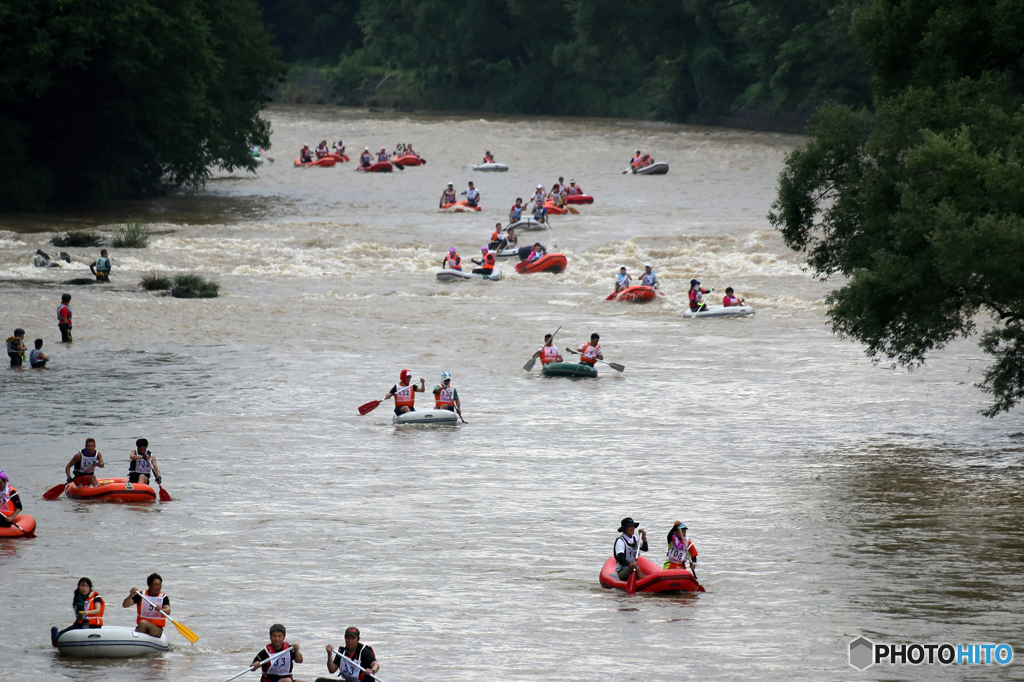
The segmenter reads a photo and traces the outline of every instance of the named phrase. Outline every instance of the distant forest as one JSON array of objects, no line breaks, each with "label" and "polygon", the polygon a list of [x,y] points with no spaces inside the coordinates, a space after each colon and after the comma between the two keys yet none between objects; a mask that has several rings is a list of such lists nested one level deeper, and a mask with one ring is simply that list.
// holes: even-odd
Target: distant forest
[{"label": "distant forest", "polygon": [[810,114],[826,100],[863,110],[871,106],[870,72],[851,35],[851,17],[864,0],[632,0],[465,0],[454,7],[435,0],[258,0],[266,23],[290,69],[274,96],[279,101],[386,107],[473,110],[539,115],[605,116],[701,123],[725,123],[801,131]]}]

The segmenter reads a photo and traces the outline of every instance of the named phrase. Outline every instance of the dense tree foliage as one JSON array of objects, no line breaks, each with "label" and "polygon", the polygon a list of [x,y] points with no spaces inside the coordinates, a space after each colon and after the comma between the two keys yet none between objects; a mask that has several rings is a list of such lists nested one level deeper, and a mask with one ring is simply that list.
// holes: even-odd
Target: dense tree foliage
[{"label": "dense tree foliage", "polygon": [[281,69],[257,5],[250,0],[97,0],[90,2],[47,0],[0,0],[0,209],[32,208],[52,203],[136,196],[154,191],[165,184],[194,185],[203,182],[211,166],[253,168],[249,146],[269,144],[269,127],[259,116],[266,88]]},{"label": "dense tree foliage", "polygon": [[838,104],[822,108],[814,119],[809,145],[789,156],[771,218],[792,248],[805,252],[814,271],[824,277],[845,275],[845,284],[830,295],[830,317],[836,332],[866,343],[868,353],[912,368],[924,361],[928,352],[974,332],[978,312],[989,312],[995,323],[985,325],[980,346],[995,358],[979,387],[993,395],[989,417],[1011,408],[1024,397],[1024,53],[1024,4],[1003,0],[871,0],[853,16],[853,31],[874,71],[875,111],[869,115]]}]

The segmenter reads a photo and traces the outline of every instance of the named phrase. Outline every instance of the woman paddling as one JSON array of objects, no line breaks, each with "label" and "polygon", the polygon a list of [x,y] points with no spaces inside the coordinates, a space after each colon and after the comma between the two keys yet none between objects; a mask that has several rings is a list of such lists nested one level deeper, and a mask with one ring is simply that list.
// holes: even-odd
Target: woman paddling
[{"label": "woman paddling", "polygon": [[73,597],[73,608],[76,618],[75,622],[69,627],[59,632],[56,626],[51,628],[51,642],[54,647],[59,637],[70,630],[88,628],[101,628],[103,624],[103,614],[105,610],[105,604],[100,596],[93,589],[92,581],[87,577],[82,577],[79,581]]}]

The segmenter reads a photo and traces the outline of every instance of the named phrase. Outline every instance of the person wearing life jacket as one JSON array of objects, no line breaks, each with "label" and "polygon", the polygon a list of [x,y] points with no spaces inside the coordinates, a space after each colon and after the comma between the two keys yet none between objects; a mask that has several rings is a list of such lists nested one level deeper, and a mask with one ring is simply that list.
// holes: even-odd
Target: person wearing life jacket
[{"label": "person wearing life jacket", "polygon": [[11,520],[23,511],[23,506],[18,493],[16,489],[10,485],[9,477],[4,471],[0,470],[0,527],[7,528],[12,526]]},{"label": "person wearing life jacket", "polygon": [[553,344],[553,334],[546,334],[544,338],[544,345],[533,354],[532,358],[539,358],[543,366],[555,362],[563,362],[563,359],[558,350]]},{"label": "person wearing life jacket", "polygon": [[455,412],[461,417],[461,405],[457,390],[451,383],[451,374],[447,371],[443,371],[441,384],[433,386],[433,394],[435,397],[435,409],[446,409],[450,411]]},{"label": "person wearing life jacket", "polygon": [[560,190],[560,186],[557,182],[552,188],[548,195],[545,203],[549,202],[556,207],[561,207],[563,203],[563,196]]},{"label": "person wearing life jacket", "polygon": [[510,225],[522,220],[523,207],[522,198],[517,198],[509,213],[509,223]]},{"label": "person wearing life jacket", "polygon": [[486,151],[483,160],[482,164],[491,164],[495,163],[494,158],[490,151]]},{"label": "person wearing life jacket", "polygon": [[373,159],[371,154],[368,149],[368,147],[364,147],[364,151],[360,157],[360,163],[361,167],[365,168],[371,166],[373,163]]},{"label": "person wearing life jacket", "polygon": [[539,204],[541,205],[545,203],[545,195],[543,185],[538,184],[533,195],[532,195],[530,200],[527,201],[527,205],[532,202],[536,205]]},{"label": "person wearing life jacket", "polygon": [[569,196],[576,196],[583,195],[584,193],[581,187],[577,185],[575,180],[570,180],[569,185],[566,191]]},{"label": "person wearing life jacket", "polygon": [[637,150],[630,162],[630,166],[634,169],[638,168],[641,160],[641,150]]},{"label": "person wearing life jacket", "polygon": [[725,291],[725,295],[723,298],[723,306],[728,307],[741,306],[745,305],[744,299],[738,298],[735,296],[733,287],[727,287]]},{"label": "person wearing life jacket", "polygon": [[651,165],[654,161],[653,157],[649,155],[645,154],[641,159],[639,165],[640,168],[644,168]]},{"label": "person wearing life jacket", "polygon": [[481,256],[482,260],[479,267],[472,270],[472,274],[491,275],[494,269],[496,262],[495,254],[489,251],[487,246],[481,246]]},{"label": "person wearing life jacket", "polygon": [[59,631],[57,627],[51,627],[51,642],[54,647],[59,637],[70,630],[102,627],[105,604],[103,600],[93,588],[92,580],[87,577],[82,577],[79,581],[73,597],[73,608],[75,616],[75,622],[69,627]]},{"label": "person wearing life jacket", "polygon": [[[299,650],[299,644],[290,644],[285,640],[286,630],[282,624],[273,624],[269,630],[270,641],[255,657],[250,667],[254,671],[262,666],[262,675],[259,682],[293,682],[292,672],[294,663],[303,663],[303,657]],[[284,651],[291,646],[291,650],[275,657],[274,655]]]},{"label": "person wearing life jacket", "polygon": [[536,260],[547,254],[546,253],[546,249],[538,242],[534,243],[529,254],[526,259],[528,263]]},{"label": "person wearing life jacket", "polygon": [[390,161],[385,147],[381,147],[381,148],[377,156],[377,162],[385,162]]},{"label": "person wearing life jacket", "polygon": [[129,608],[134,604],[137,609],[137,624],[136,631],[158,638],[162,635],[166,622],[166,616],[171,613],[170,599],[162,590],[162,578],[158,573],[153,573],[146,578],[148,588],[144,594],[136,587],[131,587],[129,595],[122,601],[122,607]]},{"label": "person wearing life jacket", "polygon": [[439,203],[439,208],[443,208],[455,204],[456,200],[456,195],[453,182],[449,182],[443,191]]},{"label": "person wearing life jacket", "polygon": [[24,343],[25,330],[21,328],[16,328],[11,337],[6,338],[6,347],[7,353],[10,359],[10,367],[21,367],[24,360],[24,353],[27,349]]},{"label": "person wearing life jacket", "polygon": [[466,196],[467,206],[473,208],[477,207],[479,205],[480,197],[480,192],[474,187],[474,183],[471,180],[468,184],[468,188],[461,194]]},{"label": "person wearing life jacket", "polygon": [[308,163],[312,162],[314,154],[310,148],[308,144],[305,144],[300,151],[299,156],[300,163]]},{"label": "person wearing life jacket", "polygon": [[[603,356],[599,342],[599,334],[592,332],[589,343],[582,344],[576,349],[580,357],[580,362],[591,366],[595,365],[597,360],[603,360]],[[567,347],[567,350],[572,350],[571,348]]]},{"label": "person wearing life jacket", "polygon": [[452,246],[450,249],[443,262],[443,269],[462,270],[461,265],[461,258],[457,252],[456,247]]},{"label": "person wearing life jacket", "polygon": [[96,278],[97,282],[109,283],[109,276],[111,269],[111,262],[108,256],[107,250],[103,248],[99,257],[90,265],[90,269]]},{"label": "person wearing life jacket", "polygon": [[35,348],[29,352],[29,360],[31,368],[44,368],[49,360],[48,356],[42,352],[43,343],[43,339],[36,339],[34,343]]},{"label": "person wearing life jacket", "polygon": [[326,158],[330,152],[328,145],[326,140],[322,140],[319,144],[315,150],[315,155],[318,160],[321,159]]},{"label": "person wearing life jacket", "polygon": [[417,152],[415,152],[411,143],[405,145],[405,154],[408,155],[415,156],[416,158],[420,158]]},{"label": "person wearing life jacket", "polygon": [[504,236],[493,250],[497,253],[508,248],[515,248],[517,245],[517,239],[514,227],[509,227]]},{"label": "person wearing life jacket", "polygon": [[706,310],[706,303],[703,296],[711,291],[700,287],[700,282],[695,279],[691,279],[690,288],[688,294],[690,311],[697,312]]},{"label": "person wearing life jacket", "polygon": [[687,526],[680,521],[676,521],[667,536],[668,551],[666,560],[663,565],[663,569],[685,569],[688,562],[693,570],[697,562],[698,553],[693,543],[687,536]]},{"label": "person wearing life jacket", "polygon": [[621,522],[619,530],[620,535],[615,541],[613,547],[613,555],[616,560],[616,572],[619,579],[624,581],[628,579],[629,575],[635,571],[637,579],[642,579],[646,576],[638,564],[639,553],[649,549],[645,530],[640,529],[641,543],[635,536],[636,529],[638,524],[630,517],[625,517]]},{"label": "person wearing life jacket", "polygon": [[57,310],[58,326],[61,333],[62,343],[70,343],[73,341],[72,336],[72,312],[70,307],[71,295],[68,293],[64,293],[61,298],[61,302]]},{"label": "person wearing life jacket", "polygon": [[615,292],[617,293],[631,286],[631,278],[627,271],[627,266],[622,265],[615,277]]},{"label": "person wearing life jacket", "polygon": [[411,411],[415,411],[414,405],[416,392],[425,392],[425,380],[421,377],[419,387],[411,383],[411,372],[407,369],[403,369],[400,374],[400,383],[393,386],[383,399],[386,400],[394,397],[395,403],[394,411],[397,416]]},{"label": "person wearing life jacket", "polygon": [[130,453],[129,482],[149,485],[149,478],[151,474],[155,474],[155,480],[157,484],[162,484],[162,478],[155,457],[148,447],[149,443],[145,437],[136,440],[136,449]]},{"label": "person wearing life jacket", "polygon": [[652,268],[652,264],[648,263],[645,266],[645,270],[641,278],[641,286],[648,286],[656,289],[659,288],[659,281]]},{"label": "person wearing life jacket", "polygon": [[536,203],[534,207],[533,214],[533,219],[537,222],[542,224],[546,224],[547,210],[543,203]]},{"label": "person wearing life jacket", "polygon": [[343,156],[346,148],[342,140],[339,139],[338,142],[333,145],[333,152],[339,156]]},{"label": "person wearing life jacket", "polygon": [[[75,453],[65,468],[68,483],[72,482],[80,486],[97,486],[97,480],[95,473],[95,468],[105,466],[102,454],[97,451],[95,438],[86,438],[84,449]],[[72,466],[74,471],[72,476]]]},{"label": "person wearing life jacket", "polygon": [[[330,674],[339,673],[340,678],[346,682],[361,682],[370,678],[381,669],[372,648],[366,645],[360,644],[360,630],[356,627],[348,627],[345,632],[345,648],[336,650],[331,644],[326,646],[328,657],[327,667]],[[334,682],[334,678],[317,678],[316,682]],[[368,678],[365,671],[369,671],[371,677]]]}]

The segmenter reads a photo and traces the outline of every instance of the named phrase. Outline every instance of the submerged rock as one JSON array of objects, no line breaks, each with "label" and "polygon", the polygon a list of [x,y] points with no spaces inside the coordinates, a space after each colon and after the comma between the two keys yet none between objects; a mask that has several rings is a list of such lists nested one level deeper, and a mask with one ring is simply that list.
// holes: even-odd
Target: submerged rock
[{"label": "submerged rock", "polygon": [[[44,268],[56,268],[60,267],[58,263],[54,262],[48,254],[40,250],[37,250],[33,258],[32,266]],[[68,262],[70,262],[69,258]]]},{"label": "submerged rock", "polygon": [[84,277],[80,278],[74,278],[60,283],[63,285],[90,285],[98,282],[93,278],[89,278]]}]

